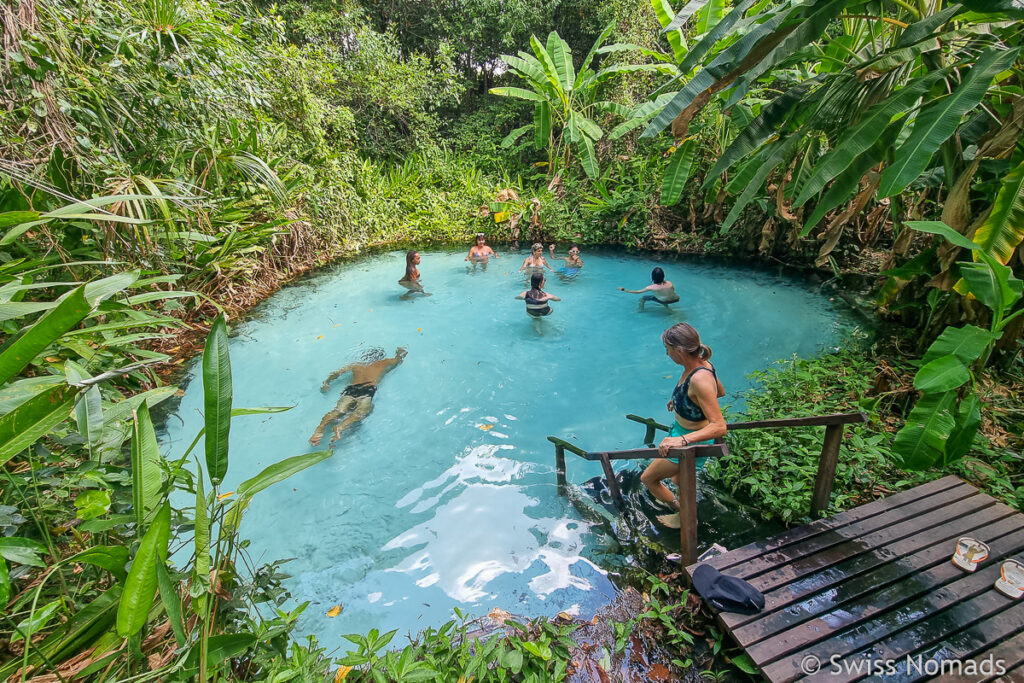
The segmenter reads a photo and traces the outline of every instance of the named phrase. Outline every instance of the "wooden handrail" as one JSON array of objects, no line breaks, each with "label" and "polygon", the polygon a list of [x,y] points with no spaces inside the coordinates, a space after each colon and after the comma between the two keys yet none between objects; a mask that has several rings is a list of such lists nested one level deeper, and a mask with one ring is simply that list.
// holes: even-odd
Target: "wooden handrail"
[{"label": "wooden handrail", "polygon": [[[845,425],[866,423],[869,419],[865,413],[855,412],[828,415],[728,423],[727,430],[766,429],[825,426],[826,430],[811,502],[811,517],[817,517],[828,508],[838,460],[838,454]],[[679,460],[680,539],[683,558],[687,566],[697,561],[696,462],[697,457],[715,457],[728,454],[728,448],[717,440],[715,444],[701,444],[670,450],[668,457]],[[590,452],[557,437],[548,435],[547,439],[555,445],[557,482],[559,495],[567,495],[565,453],[566,449],[588,461],[601,461],[611,495],[618,506],[623,504],[614,471],[611,465],[612,460],[661,458],[658,450],[654,447],[616,451]],[[656,431],[670,431],[669,427],[652,419],[630,414],[626,418],[647,426],[644,443],[653,446]]]}]

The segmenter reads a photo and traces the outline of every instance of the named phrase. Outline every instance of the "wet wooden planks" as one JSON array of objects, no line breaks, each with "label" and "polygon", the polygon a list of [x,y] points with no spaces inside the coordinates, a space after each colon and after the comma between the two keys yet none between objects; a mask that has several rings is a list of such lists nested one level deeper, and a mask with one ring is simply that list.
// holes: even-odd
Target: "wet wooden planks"
[{"label": "wet wooden planks", "polygon": [[[910,681],[935,679],[971,681],[1003,680],[1024,681],[1024,600],[1011,600],[992,587],[1003,559],[1024,555],[1024,516],[956,477],[949,476],[712,558],[708,563],[726,574],[745,579],[765,594],[766,608],[757,615],[720,614],[718,619],[770,681],[817,680],[833,682],[872,679]],[[991,556],[973,573],[964,572],[950,562],[956,539],[967,534],[990,544]],[[686,568],[691,578],[696,565]]]}]

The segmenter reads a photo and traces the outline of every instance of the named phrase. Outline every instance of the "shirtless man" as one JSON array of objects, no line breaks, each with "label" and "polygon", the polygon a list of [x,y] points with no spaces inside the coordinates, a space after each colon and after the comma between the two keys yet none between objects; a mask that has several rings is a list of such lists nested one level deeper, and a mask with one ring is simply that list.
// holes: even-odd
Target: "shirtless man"
[{"label": "shirtless man", "polygon": [[326,414],[310,439],[310,443],[315,446],[319,444],[323,438],[326,427],[331,423],[344,417],[333,429],[332,445],[338,440],[344,430],[367,417],[373,410],[372,398],[382,377],[389,371],[400,364],[408,353],[404,347],[398,347],[394,358],[385,358],[385,352],[379,348],[369,349],[363,356],[363,362],[349,364],[331,373],[320,388],[325,394],[333,381],[346,372],[351,371],[352,377],[350,383],[343,391],[335,408]]},{"label": "shirtless man", "polygon": [[649,294],[645,294],[641,299],[639,303],[639,310],[643,312],[645,302],[653,301],[661,304],[667,307],[669,304],[678,302],[680,299],[676,292],[672,283],[665,279],[664,271],[659,267],[655,267],[651,273],[652,284],[640,290],[628,290],[622,287],[618,287],[619,291],[635,294],[641,294],[645,292],[652,292]]}]

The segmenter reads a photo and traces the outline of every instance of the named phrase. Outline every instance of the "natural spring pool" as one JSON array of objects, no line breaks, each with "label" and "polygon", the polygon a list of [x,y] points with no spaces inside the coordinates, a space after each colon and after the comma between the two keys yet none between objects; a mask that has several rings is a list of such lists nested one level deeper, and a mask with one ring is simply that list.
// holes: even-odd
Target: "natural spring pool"
[{"label": "natural spring pool", "polygon": [[[308,438],[347,384],[347,374],[321,394],[320,385],[331,371],[356,360],[368,347],[408,348],[408,358],[381,380],[371,415],[341,437],[331,458],[255,496],[240,529],[255,563],[295,557],[284,566],[295,602],[312,601],[300,620],[297,634],[314,633],[328,649],[342,645],[341,634],[379,629],[412,633],[450,620],[454,606],[480,616],[495,606],[524,618],[566,611],[587,618],[612,599],[617,589],[601,566],[614,540],[556,493],[552,446],[544,437],[554,434],[593,451],[640,447],[644,428],[623,418],[627,412],[669,420],[665,404],[681,371],[664,353],[659,334],[673,323],[687,320],[699,330],[729,394],[721,403],[737,408],[735,395],[750,386],[745,375],[791,355],[809,356],[840,341],[854,325],[851,315],[805,282],[762,270],[697,262],[654,261],[650,256],[584,251],[585,268],[571,280],[549,275],[546,290],[564,299],[537,328],[514,296],[529,287],[518,269],[526,253],[503,253],[484,268],[464,262],[465,252],[422,252],[421,274],[428,297],[400,298],[407,291],[395,284],[404,271],[404,252],[383,253],[333,267],[285,288],[233,326],[230,345],[236,407],[295,406],[285,413],[237,418],[232,423],[226,491],[277,460],[312,450]],[[202,425],[201,366],[195,361],[177,411],[166,423],[163,452],[179,457]],[[646,287],[654,265],[661,265],[683,299],[668,310],[652,302],[639,314],[636,296],[616,291]],[[601,474],[600,465],[569,456],[569,481],[578,484]],[[639,470],[640,464],[618,461],[615,468]],[[327,609],[341,603],[342,614],[330,619]]]}]

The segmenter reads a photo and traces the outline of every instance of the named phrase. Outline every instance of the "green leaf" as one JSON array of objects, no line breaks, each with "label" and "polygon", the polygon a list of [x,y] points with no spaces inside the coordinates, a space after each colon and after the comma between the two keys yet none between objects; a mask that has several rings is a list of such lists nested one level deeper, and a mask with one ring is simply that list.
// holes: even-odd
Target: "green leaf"
[{"label": "green leaf", "polygon": [[250,497],[272,485],[288,478],[294,474],[320,462],[331,456],[333,450],[325,450],[291,457],[271,465],[252,478],[246,480],[239,485],[236,490],[237,495]]},{"label": "green leaf", "polygon": [[897,434],[894,441],[894,454],[904,469],[919,471],[929,469],[943,459],[945,444],[955,425],[952,410],[956,400],[956,394],[951,392],[940,394],[925,394],[920,397],[903,428]]},{"label": "green leaf", "polygon": [[919,113],[910,136],[896,152],[894,162],[884,170],[878,192],[878,197],[889,197],[901,191],[922,173],[939,146],[954,133],[962,117],[979,103],[986,93],[994,77],[1012,65],[1020,49],[990,48],[981,54],[977,61],[953,92],[925,108]]},{"label": "green leaf", "polygon": [[954,428],[946,442],[944,458],[941,464],[946,466],[962,458],[971,448],[981,423],[980,402],[976,395],[971,394],[959,404]]},{"label": "green leaf", "polygon": [[546,98],[543,95],[527,89],[515,87],[500,87],[498,88],[493,88],[489,90],[490,94],[527,100],[542,102],[546,102]]},{"label": "green leaf", "polygon": [[547,52],[552,58],[561,88],[567,92],[573,89],[576,77],[570,48],[557,32],[553,31],[547,37]]},{"label": "green leaf", "polygon": [[119,580],[124,580],[127,575],[125,567],[129,558],[128,548],[124,546],[113,546],[97,545],[63,560],[62,564],[91,564],[106,570],[112,574]]},{"label": "green leaf", "polygon": [[[75,415],[79,433],[85,438],[90,448],[94,448],[99,444],[102,434],[103,423],[102,398],[99,385],[93,385],[84,391],[75,405]],[[73,361],[69,360],[64,363],[64,370],[69,382],[75,384],[92,377],[86,369]]]},{"label": "green leaf", "polygon": [[546,149],[549,143],[551,130],[551,106],[546,102],[540,102],[535,105],[533,129],[534,131],[534,145],[536,149]]},{"label": "green leaf", "polygon": [[678,14],[674,14],[668,0],[651,0],[653,8],[677,62],[681,61],[687,53],[683,34],[679,27],[703,4],[705,0],[691,0],[682,8]]},{"label": "green leaf", "polygon": [[61,299],[57,305],[28,329],[25,333],[6,344],[0,354],[0,384],[5,383],[22,370],[40,353],[49,345],[86,317],[92,308],[85,299],[85,287],[78,287]]},{"label": "green leaf", "polygon": [[118,636],[127,637],[136,634],[145,626],[157,589],[157,564],[164,561],[167,551],[167,545],[170,533],[170,505],[166,502],[161,508],[141,541],[124,584],[124,590],[118,608],[116,626]]},{"label": "green leaf", "polygon": [[989,215],[975,233],[973,239],[980,249],[998,259],[1000,263],[1007,264],[1024,237],[1024,161],[1003,178]]},{"label": "green leaf", "polygon": [[6,612],[6,606],[10,598],[11,592],[11,584],[7,564],[5,559],[0,556],[0,611]]},{"label": "green leaf", "polygon": [[193,595],[202,594],[208,586],[211,562],[210,551],[211,532],[210,527],[209,506],[213,499],[212,495],[207,499],[204,488],[202,472],[198,471],[196,481],[196,498],[194,514],[194,533],[193,537],[195,553],[195,563],[193,571]]},{"label": "green leaf", "polygon": [[31,539],[16,537],[0,537],[0,556],[8,561],[31,566],[46,567],[40,556],[48,553],[48,549],[41,543]]},{"label": "green leaf", "polygon": [[11,643],[30,638],[47,624],[62,604],[62,600],[58,599],[50,603],[31,613],[29,617],[19,623],[10,639]]},{"label": "green leaf", "polygon": [[13,457],[30,446],[67,418],[71,412],[78,390],[62,384],[43,392],[23,403],[14,410],[0,418],[0,466]]},{"label": "green leaf", "polygon": [[696,35],[702,35],[714,29],[722,21],[725,10],[725,0],[708,0],[704,6],[698,13],[694,29]]},{"label": "green leaf", "polygon": [[616,24],[613,20],[603,30],[591,47],[588,53],[582,62],[574,84],[574,88],[579,88],[585,76],[591,68],[590,65],[591,61],[602,45],[615,28]]},{"label": "green leaf", "polygon": [[232,383],[226,324],[222,313],[213,324],[205,346],[202,364],[203,369],[205,441],[206,465],[210,479],[216,485],[222,481],[228,467],[228,445],[232,396]]},{"label": "green leaf", "polygon": [[[684,73],[691,71],[698,63],[726,33],[730,29],[738,22],[753,3],[753,0],[741,0],[724,18],[717,22],[713,28],[703,36],[701,40],[688,51],[685,58],[679,66],[679,70]],[[710,9],[713,3],[709,2],[705,9]],[[720,2],[716,3],[724,8],[724,3]],[[697,35],[706,32],[698,30]]]},{"label": "green leaf", "polygon": [[963,6],[959,4],[953,4],[936,13],[911,24],[904,30],[895,44],[896,49],[914,44],[921,41],[930,36],[938,29],[948,22],[952,17],[964,10]]},{"label": "green leaf", "polygon": [[173,631],[177,645],[181,647],[185,645],[187,640],[184,630],[181,612],[181,599],[171,580],[165,564],[161,562],[157,564],[157,580],[159,593]]},{"label": "green leaf", "polygon": [[961,386],[971,378],[968,368],[955,355],[944,355],[929,362],[920,368],[914,377],[914,385],[917,390],[924,392],[931,392],[938,393],[950,391]]},{"label": "green leaf", "polygon": [[965,236],[941,221],[907,221],[906,226],[921,232],[925,232],[942,236],[953,245],[973,251],[981,248]]},{"label": "green leaf", "polygon": [[595,180],[600,174],[593,143],[589,137],[582,135],[580,137],[581,147],[581,162],[588,177]]},{"label": "green leaf", "polygon": [[[256,636],[251,633],[231,633],[212,636],[208,639],[206,661],[207,667],[211,668],[215,667],[225,660],[242,655],[257,642]],[[196,642],[192,648],[186,660],[186,668],[193,668],[197,666],[200,654],[200,643]]]},{"label": "green leaf", "polygon": [[969,262],[958,262],[960,273],[966,284],[968,291],[1000,318],[1021,298],[1024,282],[1014,277],[1010,268],[999,263],[983,252],[975,252],[981,256],[988,256],[987,260],[981,263]]},{"label": "green leaf", "polygon": [[159,502],[159,496],[163,483],[163,473],[160,465],[161,458],[155,432],[147,404],[143,402],[133,413],[133,435],[131,449],[132,477],[133,484],[132,488],[134,511],[136,516],[138,533],[142,533],[146,522]]},{"label": "green leaf", "polygon": [[687,140],[674,151],[665,171],[661,189],[661,204],[665,206],[672,206],[679,201],[684,187],[690,176],[693,160],[697,145],[695,140]]},{"label": "green leaf", "polygon": [[530,44],[537,59],[541,64],[547,80],[560,96],[564,98],[564,93],[561,89],[556,67],[551,56],[540,42],[535,36],[531,35]]},{"label": "green leaf", "polygon": [[927,364],[940,357],[951,355],[956,357],[965,365],[970,366],[982,355],[989,345],[995,342],[999,336],[981,328],[973,325],[966,325],[960,328],[946,327],[936,340],[931,344],[922,359],[923,364]]},{"label": "green leaf", "polygon": [[501,148],[508,148],[510,147],[529,130],[534,127],[534,124],[528,124],[512,130],[502,141],[501,144]]},{"label": "green leaf", "polygon": [[75,499],[74,504],[77,511],[76,517],[84,521],[90,519],[106,514],[109,510],[111,502],[110,492],[106,490],[99,490],[91,489],[82,492]]},{"label": "green leaf", "polygon": [[738,219],[744,209],[763,188],[767,176],[787,158],[802,138],[801,134],[797,132],[767,148],[762,154],[763,161],[754,175],[734,204],[722,225],[723,232],[728,230]]},{"label": "green leaf", "polygon": [[0,213],[0,229],[5,229],[31,221],[34,221],[39,218],[41,214],[36,211],[11,211],[9,212]]},{"label": "green leaf", "polygon": [[941,78],[947,74],[949,70],[938,70],[911,82],[905,87],[867,110],[859,123],[841,136],[834,146],[815,166],[811,175],[793,204],[794,208],[801,206],[810,198],[818,193],[826,184],[852,165],[859,156],[870,149],[879,138],[878,131],[887,129],[894,117],[905,112]]}]

